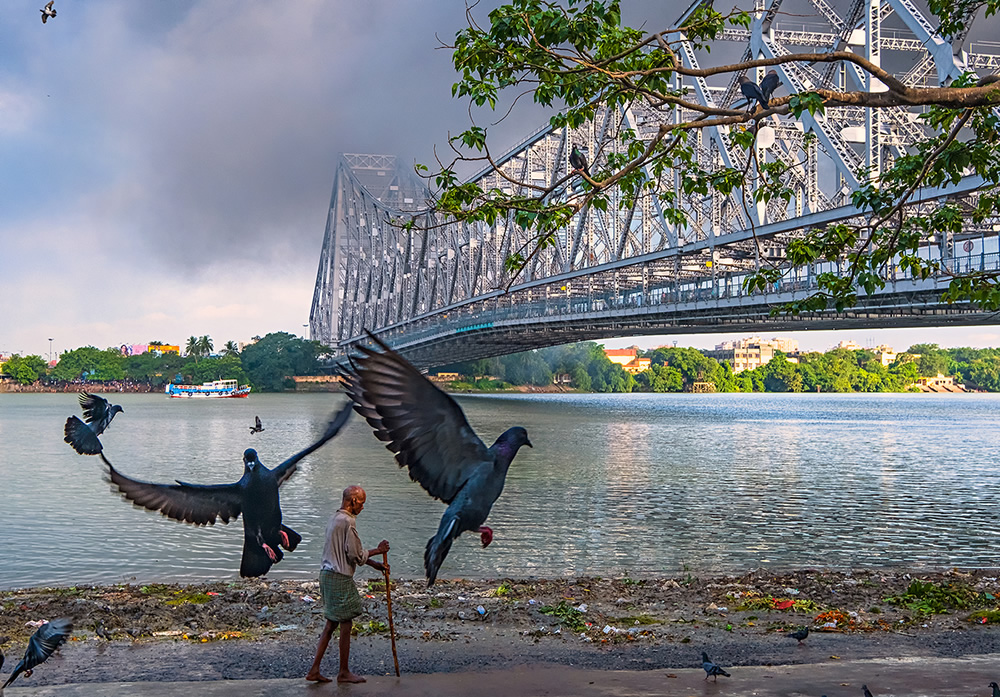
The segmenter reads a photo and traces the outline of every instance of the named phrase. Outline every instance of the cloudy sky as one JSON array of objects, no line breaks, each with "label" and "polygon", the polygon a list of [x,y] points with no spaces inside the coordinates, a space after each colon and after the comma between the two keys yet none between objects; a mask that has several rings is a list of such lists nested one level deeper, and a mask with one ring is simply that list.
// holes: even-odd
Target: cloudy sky
[{"label": "cloudy sky", "polygon": [[[467,107],[449,96],[454,77],[448,52],[438,47],[464,25],[464,2],[408,0],[240,0],[56,0],[57,17],[42,25],[39,0],[5,0],[0,26],[0,352],[48,354],[50,336],[56,352],[85,345],[103,347],[154,340],[182,344],[188,336],[209,334],[217,345],[277,330],[301,334],[307,321],[338,152],[393,152],[408,161],[430,162],[433,147],[468,125]],[[986,328],[800,335],[804,348],[826,348],[842,338],[879,343],[905,334],[899,345],[929,340],[945,345],[1000,345],[1000,329]],[[628,13],[665,25],[677,11],[674,3],[625,2]],[[495,133],[499,142],[516,140],[544,121],[545,114],[523,113]],[[681,345],[711,346],[722,337],[677,337]],[[674,337],[651,337],[640,344],[665,344]]]}]

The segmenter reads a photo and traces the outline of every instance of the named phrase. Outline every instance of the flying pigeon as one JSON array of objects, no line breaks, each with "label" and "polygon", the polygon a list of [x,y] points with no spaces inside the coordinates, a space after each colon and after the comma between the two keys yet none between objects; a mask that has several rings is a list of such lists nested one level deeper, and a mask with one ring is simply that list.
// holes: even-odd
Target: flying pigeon
[{"label": "flying pigeon", "polygon": [[777,72],[772,68],[760,82],[760,89],[764,99],[768,104],[773,93],[777,87],[781,85]]},{"label": "flying pigeon", "polygon": [[[23,672],[26,678],[32,674],[34,668],[46,660],[66,641],[73,629],[72,621],[66,617],[45,623],[31,636],[23,658],[17,665],[5,683],[0,688],[2,690],[9,686]],[[0,667],[3,662],[2,654],[0,654]]]},{"label": "flying pigeon", "polygon": [[1000,697],[1000,686],[996,682],[992,682],[988,685],[992,690],[992,697]]},{"label": "flying pigeon", "polygon": [[746,75],[740,75],[738,79],[741,92],[748,101],[748,111],[755,111],[754,104],[755,99],[763,109],[768,109],[769,102],[762,92],[760,87],[753,81],[746,77]]},{"label": "flying pigeon", "polygon": [[588,172],[588,163],[586,157],[582,152],[577,145],[574,145],[569,156],[569,160],[575,171]]},{"label": "flying pigeon", "polygon": [[417,481],[431,496],[448,504],[436,535],[429,540],[425,548],[424,563],[429,588],[433,585],[441,565],[455,539],[467,531],[480,533],[483,548],[492,543],[493,531],[484,525],[493,505],[502,492],[508,468],[522,445],[531,445],[524,427],[514,427],[506,430],[489,449],[470,427],[459,405],[449,396],[435,386],[405,359],[374,336],[368,335],[382,351],[361,347],[362,356],[351,361],[351,367],[343,371],[347,394],[356,402],[355,409],[369,422],[377,437],[393,452],[400,467],[406,467],[412,480]]},{"label": "flying pigeon", "polygon": [[711,661],[706,652],[702,651],[703,668],[706,672],[705,681],[709,676],[713,676],[716,682],[718,676],[722,675],[726,677],[731,677],[731,675],[722,668]]},{"label": "flying pigeon", "polygon": [[323,434],[317,441],[270,470],[261,463],[255,449],[246,449],[243,455],[244,475],[234,484],[202,485],[178,481],[174,484],[157,484],[132,479],[122,474],[101,454],[113,487],[136,506],[159,512],[166,517],[200,526],[214,524],[218,518],[225,524],[243,514],[244,538],[240,576],[254,577],[266,574],[274,563],[280,562],[284,555],[278,547],[293,551],[301,540],[300,535],[282,523],[278,488],[297,471],[298,462],[336,436],[350,416],[352,404],[348,403],[332,418]]},{"label": "flying pigeon", "polygon": [[58,12],[53,8],[54,0],[50,0],[43,9],[40,9],[41,15],[41,20],[44,25],[46,22],[49,17],[55,18]]},{"label": "flying pigeon", "polygon": [[809,633],[809,626],[805,626],[797,630],[789,633],[786,636],[797,640],[799,644],[808,637]]},{"label": "flying pigeon", "polygon": [[103,447],[98,437],[107,429],[116,413],[125,411],[118,405],[112,405],[102,397],[84,392],[79,395],[79,401],[83,411],[85,423],[76,416],[72,416],[67,419],[64,429],[64,441],[69,444],[80,454],[96,455],[102,452]]},{"label": "flying pigeon", "polygon": [[868,689],[866,684],[865,684],[861,687],[863,687],[863,693],[864,697],[873,697],[873,696],[869,689]]},{"label": "flying pigeon", "polygon": [[260,416],[255,416],[255,425],[249,428],[251,434],[258,433],[265,430],[259,417]]}]

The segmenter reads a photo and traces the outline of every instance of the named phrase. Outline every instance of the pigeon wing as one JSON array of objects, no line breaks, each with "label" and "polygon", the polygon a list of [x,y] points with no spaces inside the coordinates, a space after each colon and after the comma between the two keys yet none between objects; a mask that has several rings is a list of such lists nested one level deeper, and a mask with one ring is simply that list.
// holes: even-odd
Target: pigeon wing
[{"label": "pigeon wing", "polygon": [[344,374],[347,391],[356,404],[355,410],[367,420],[378,438],[393,452],[400,467],[406,467],[412,480],[416,481],[432,496],[449,504],[475,469],[492,458],[481,440],[470,427],[460,407],[451,397],[435,386],[405,359],[373,336],[369,335],[382,351],[362,347],[363,356],[357,359]]},{"label": "pigeon wing", "polygon": [[101,458],[107,467],[109,480],[115,489],[136,506],[159,512],[166,517],[196,525],[213,525],[218,518],[225,524],[241,515],[242,501],[241,488],[239,483],[219,485],[198,485],[179,481],[175,484],[156,484],[133,479],[121,474],[101,453]]},{"label": "pigeon wing", "polygon": [[353,405],[349,402],[334,414],[322,436],[315,442],[306,448],[275,467],[272,471],[276,477],[279,486],[289,479],[297,470],[298,462],[336,436],[350,417]]},{"label": "pigeon wing", "polygon": [[258,430],[262,430],[262,423],[258,415],[255,418],[255,428]]},{"label": "pigeon wing", "polygon": [[100,396],[84,392],[79,395],[80,404],[82,408],[85,421],[89,424],[97,424],[102,426],[102,430],[106,426],[110,419],[109,415],[110,409],[108,401]]},{"label": "pigeon wing", "polygon": [[72,622],[67,618],[60,618],[42,625],[31,637],[24,656],[3,686],[4,689],[11,684],[21,672],[31,670],[49,658],[67,639],[73,628]]}]

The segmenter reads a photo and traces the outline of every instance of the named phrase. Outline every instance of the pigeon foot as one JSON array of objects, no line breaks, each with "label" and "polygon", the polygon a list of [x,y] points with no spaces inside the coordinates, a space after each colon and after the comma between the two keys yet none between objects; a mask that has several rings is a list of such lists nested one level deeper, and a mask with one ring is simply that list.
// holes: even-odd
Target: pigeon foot
[{"label": "pigeon foot", "polygon": [[481,534],[481,539],[483,548],[485,548],[492,542],[493,538],[493,533],[492,529],[486,526],[480,526],[477,531]]},{"label": "pigeon foot", "polygon": [[273,563],[277,562],[278,558],[274,550],[268,545],[265,542],[262,546],[264,550],[270,559]]},{"label": "pigeon foot", "polygon": [[279,534],[281,541],[282,546],[287,549],[291,546],[290,541],[287,534],[284,530],[279,530]]}]

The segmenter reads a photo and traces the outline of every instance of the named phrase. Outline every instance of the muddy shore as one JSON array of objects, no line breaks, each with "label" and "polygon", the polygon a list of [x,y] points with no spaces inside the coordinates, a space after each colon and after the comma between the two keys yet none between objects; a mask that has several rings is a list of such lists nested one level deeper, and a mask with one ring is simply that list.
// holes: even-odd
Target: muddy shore
[{"label": "muddy shore", "polygon": [[[441,580],[428,592],[422,579],[393,581],[393,612],[402,670],[411,673],[490,669],[527,664],[558,664],[604,669],[662,669],[698,667],[702,649],[726,666],[791,664],[888,657],[956,657],[994,653],[1000,649],[1000,572],[993,569],[920,573],[891,570],[769,572],[758,570],[739,576],[682,576],[652,580],[583,578],[539,581],[495,580],[491,581]],[[190,585],[153,584],[0,591],[0,646],[10,659],[19,657],[38,620],[71,616],[77,625],[71,642],[24,683],[36,685],[82,682],[291,678],[305,674],[323,622],[318,583],[261,579]],[[391,671],[384,584],[362,576],[358,581],[366,613],[355,621],[356,638],[351,658],[358,671],[378,675]],[[807,625],[811,635],[801,644],[785,634]],[[331,651],[327,660],[331,669],[337,660]]]}]

